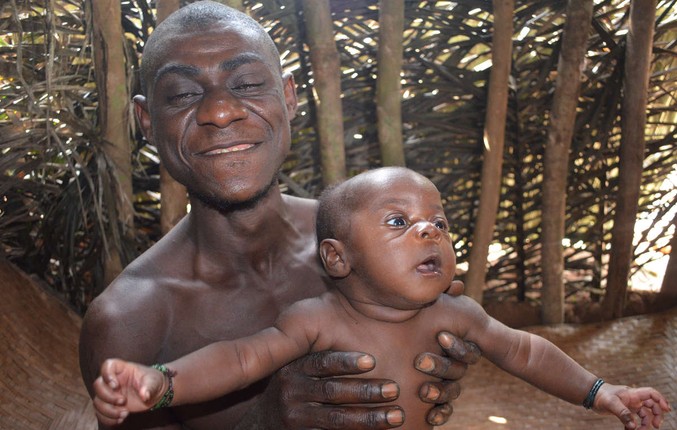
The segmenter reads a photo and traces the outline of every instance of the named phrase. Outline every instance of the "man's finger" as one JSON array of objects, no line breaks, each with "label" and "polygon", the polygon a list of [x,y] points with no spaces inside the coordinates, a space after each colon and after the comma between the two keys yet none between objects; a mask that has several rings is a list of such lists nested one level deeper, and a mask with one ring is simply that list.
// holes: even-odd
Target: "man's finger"
[{"label": "man's finger", "polygon": [[441,404],[450,402],[450,401],[459,397],[461,390],[460,384],[453,381],[444,381],[440,382],[427,382],[422,385],[419,391],[419,396],[423,402]]},{"label": "man's finger", "polygon": [[451,296],[459,296],[463,294],[464,292],[464,284],[462,281],[458,280],[454,280],[451,282],[451,286],[447,289],[446,294],[450,295]]},{"label": "man's finger", "polygon": [[348,428],[354,430],[376,430],[387,429],[398,427],[403,424],[405,418],[404,412],[401,408],[394,406],[387,406],[370,408],[360,407],[343,407],[320,405],[313,405],[307,404],[302,407],[294,409],[290,414],[291,421],[297,423],[297,426],[304,428],[315,428],[318,426],[323,429],[343,429]]},{"label": "man's finger", "polygon": [[447,380],[456,380],[461,378],[464,376],[467,369],[467,364],[457,361],[435,354],[426,352],[418,355],[415,360],[414,364],[417,369],[432,376]]},{"label": "man's finger", "polygon": [[465,341],[449,332],[443,331],[438,334],[438,341],[448,356],[454,359],[467,364],[475,364],[481,357],[481,351],[474,343]]},{"label": "man's finger", "polygon": [[323,379],[308,379],[298,382],[303,384],[303,387],[298,387],[298,393],[303,395],[306,402],[313,402],[336,405],[343,404],[370,403],[377,403],[395,400],[399,395],[399,388],[397,384],[391,380],[377,379],[328,378]]},{"label": "man's finger", "polygon": [[453,407],[450,402],[445,404],[439,405],[431,409],[427,416],[427,421],[430,425],[437,426],[445,424],[449,419],[453,412]]},{"label": "man's finger", "polygon": [[372,370],[376,364],[374,358],[370,355],[358,352],[342,352],[325,351],[310,354],[299,359],[288,366],[293,369],[309,376],[320,378],[330,376],[360,374]]}]

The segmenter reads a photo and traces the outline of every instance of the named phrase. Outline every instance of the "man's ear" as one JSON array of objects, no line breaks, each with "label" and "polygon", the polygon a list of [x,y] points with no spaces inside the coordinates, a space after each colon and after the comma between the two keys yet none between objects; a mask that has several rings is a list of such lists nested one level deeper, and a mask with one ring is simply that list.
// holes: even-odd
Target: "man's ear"
[{"label": "man's ear", "polygon": [[293,75],[291,73],[285,72],[282,77],[283,81],[285,102],[288,113],[289,120],[291,121],[296,115],[298,104],[295,82]]},{"label": "man's ear", "polygon": [[342,242],[335,239],[324,239],[320,244],[320,256],[326,271],[331,278],[344,278],[349,274],[351,269],[346,257],[344,244]]},{"label": "man's ear", "polygon": [[134,107],[134,113],[140,128],[145,138],[150,142],[152,142],[152,131],[150,115],[147,104],[148,102],[146,97],[141,95],[137,95],[133,97]]}]

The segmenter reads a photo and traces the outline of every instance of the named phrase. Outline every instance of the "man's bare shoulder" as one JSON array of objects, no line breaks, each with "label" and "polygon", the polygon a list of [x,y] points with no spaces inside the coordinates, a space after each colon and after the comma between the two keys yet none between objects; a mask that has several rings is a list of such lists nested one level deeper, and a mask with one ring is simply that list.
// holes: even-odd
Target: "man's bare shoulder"
[{"label": "man's bare shoulder", "polygon": [[294,219],[301,222],[314,231],[315,227],[315,222],[319,205],[319,203],[316,199],[303,198],[284,194],[283,199],[288,211],[290,211]]},{"label": "man's bare shoulder", "polygon": [[168,288],[180,282],[186,275],[180,272],[185,265],[177,264],[176,259],[178,255],[185,261],[190,261],[190,251],[183,240],[179,240],[180,232],[172,231],[127,266],[119,276],[93,301],[90,311],[102,313],[107,316],[116,318],[137,315],[139,311],[156,309],[167,305],[166,294]]},{"label": "man's bare shoulder", "polygon": [[[164,339],[166,330],[174,312],[173,307],[176,302],[172,291],[180,288],[182,277],[175,260],[177,255],[188,258],[186,249],[176,249],[186,245],[176,245],[173,253],[168,245],[179,243],[171,233],[154,245],[127,266],[119,276],[97,297],[91,303],[84,317],[81,335],[81,348],[85,352],[90,349],[104,357],[95,357],[95,361],[114,356],[142,362],[144,350],[151,351]],[[139,348],[143,344],[148,348]]]}]

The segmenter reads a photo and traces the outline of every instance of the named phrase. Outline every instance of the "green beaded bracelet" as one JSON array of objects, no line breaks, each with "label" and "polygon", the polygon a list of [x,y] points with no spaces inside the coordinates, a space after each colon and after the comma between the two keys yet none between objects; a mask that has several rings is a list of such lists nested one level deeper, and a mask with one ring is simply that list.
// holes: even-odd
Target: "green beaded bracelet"
[{"label": "green beaded bracelet", "polygon": [[154,410],[170,406],[173,400],[174,395],[173,382],[173,378],[176,374],[176,372],[169,369],[163,364],[153,364],[151,367],[163,373],[163,375],[167,377],[169,381],[169,386],[167,390],[162,397],[150,410]]}]

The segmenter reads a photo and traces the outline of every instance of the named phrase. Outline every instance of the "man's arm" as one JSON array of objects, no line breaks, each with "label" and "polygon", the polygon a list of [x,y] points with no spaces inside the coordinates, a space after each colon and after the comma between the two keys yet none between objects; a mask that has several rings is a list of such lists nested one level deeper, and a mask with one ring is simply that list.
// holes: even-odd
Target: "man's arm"
[{"label": "man's arm", "polygon": [[[91,397],[95,396],[93,382],[98,376],[101,365],[106,358],[113,357],[123,357],[141,362],[150,363],[155,360],[154,355],[158,349],[155,345],[156,339],[149,333],[156,330],[152,321],[137,321],[132,318],[134,314],[125,311],[126,305],[122,301],[119,307],[110,305],[106,298],[99,298],[91,304],[83,321],[79,342],[80,365],[83,381]],[[170,410],[160,410],[150,413],[139,414],[129,418],[123,425],[114,428],[121,430],[180,430],[180,426],[173,417]],[[99,423],[99,430],[110,428]],[[136,314],[149,315],[144,312]]]}]

